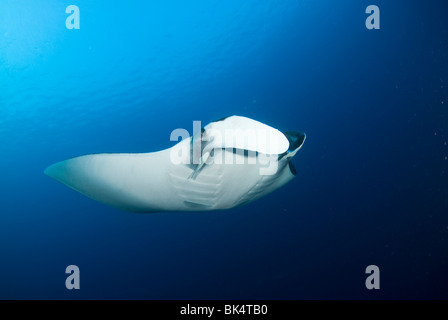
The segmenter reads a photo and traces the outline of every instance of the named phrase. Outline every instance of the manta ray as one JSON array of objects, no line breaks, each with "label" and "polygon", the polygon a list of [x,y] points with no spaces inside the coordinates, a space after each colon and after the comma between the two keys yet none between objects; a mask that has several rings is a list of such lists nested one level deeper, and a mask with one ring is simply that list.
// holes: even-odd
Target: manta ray
[{"label": "manta ray", "polygon": [[258,121],[243,116],[231,116],[210,123],[193,136],[185,138],[170,148],[156,152],[142,153],[125,153],[93,154],[76,157],[53,164],[44,171],[45,174],[88,197],[103,203],[126,211],[142,213],[151,213],[167,211],[207,211],[228,209],[247,204],[260,198],[281,187],[295,177],[296,170],[290,161],[304,143],[306,134],[294,131],[282,132]]}]

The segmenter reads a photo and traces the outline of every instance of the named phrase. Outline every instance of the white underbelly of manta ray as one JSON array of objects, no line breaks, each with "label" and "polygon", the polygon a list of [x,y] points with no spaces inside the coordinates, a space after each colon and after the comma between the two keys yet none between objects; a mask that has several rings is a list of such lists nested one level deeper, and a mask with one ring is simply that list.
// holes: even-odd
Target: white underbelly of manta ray
[{"label": "white underbelly of manta ray", "polygon": [[56,163],[46,169],[45,174],[90,198],[127,211],[146,213],[166,211],[205,211],[227,209],[251,202],[281,187],[295,176],[295,170],[290,161],[305,141],[305,134],[293,131],[283,133],[263,123],[242,116],[232,116],[207,124],[198,135],[184,139],[172,147],[158,152],[131,154],[96,154],[81,156]]}]

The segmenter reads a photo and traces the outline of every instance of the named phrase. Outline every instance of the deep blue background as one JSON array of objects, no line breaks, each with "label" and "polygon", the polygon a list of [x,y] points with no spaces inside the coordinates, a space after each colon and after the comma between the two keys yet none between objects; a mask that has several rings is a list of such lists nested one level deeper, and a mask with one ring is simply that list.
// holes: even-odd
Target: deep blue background
[{"label": "deep blue background", "polygon": [[[359,299],[448,298],[448,5],[443,1],[255,1],[102,1],[0,0],[0,299],[119,299]],[[88,199],[43,175],[43,170],[52,163],[81,154],[107,152],[150,152],[170,147],[169,134],[178,127],[192,130],[192,120],[201,120],[203,124],[231,114],[245,115],[284,130],[306,131],[308,140],[293,161],[299,173],[296,179],[278,191],[249,205],[226,211],[206,213],[170,213],[142,215],[123,212]],[[365,288],[365,268],[372,263],[381,269],[381,289],[370,291]],[[81,269],[81,290],[65,289],[65,268],[72,263]],[[381,11],[381,30],[367,30],[365,8],[370,4],[377,4]],[[76,4],[81,10],[81,30],[65,29],[66,6]]]}]

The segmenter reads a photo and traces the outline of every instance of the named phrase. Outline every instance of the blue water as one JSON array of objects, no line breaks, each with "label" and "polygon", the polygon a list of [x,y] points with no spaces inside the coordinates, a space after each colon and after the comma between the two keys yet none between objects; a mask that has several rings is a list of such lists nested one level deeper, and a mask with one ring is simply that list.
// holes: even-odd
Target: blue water
[{"label": "blue water", "polygon": [[[448,5],[443,1],[257,1],[253,0],[137,1],[50,1],[0,0],[0,299],[444,299],[448,298]],[[173,146],[168,136],[176,127],[192,131],[192,120],[201,120],[203,124],[233,114],[250,117],[283,130],[306,131],[307,141],[293,160],[298,177],[281,189],[249,205],[225,211],[202,213],[169,213],[142,215],[124,212],[93,201],[45,176],[42,171],[50,164],[78,155],[106,152],[152,152]],[[365,268],[372,264],[380,267],[380,290],[365,289]],[[374,3],[381,9],[380,30],[367,30],[365,8]],[[65,8],[72,3],[80,8],[80,30],[67,30]],[[73,264],[80,268],[80,290],[67,290],[65,268]]]}]

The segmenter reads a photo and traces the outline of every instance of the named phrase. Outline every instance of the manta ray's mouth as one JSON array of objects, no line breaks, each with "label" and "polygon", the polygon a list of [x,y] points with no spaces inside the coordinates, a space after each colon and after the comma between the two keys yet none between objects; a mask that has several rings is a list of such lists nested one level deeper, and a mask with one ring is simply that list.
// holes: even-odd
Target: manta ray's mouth
[{"label": "manta ray's mouth", "polygon": [[284,134],[287,138],[290,144],[288,150],[288,152],[291,152],[301,147],[305,140],[306,135],[304,133],[295,131],[287,131],[289,132],[284,132]]}]

